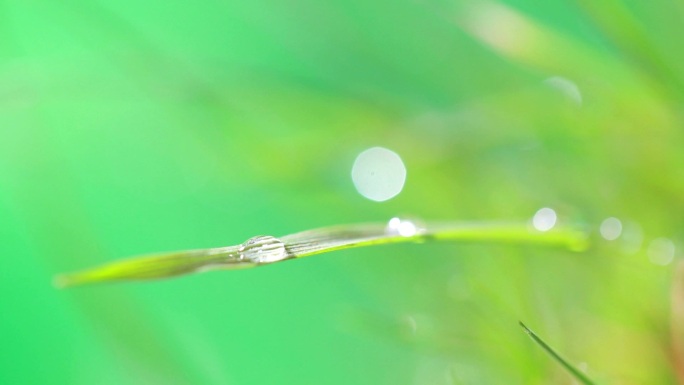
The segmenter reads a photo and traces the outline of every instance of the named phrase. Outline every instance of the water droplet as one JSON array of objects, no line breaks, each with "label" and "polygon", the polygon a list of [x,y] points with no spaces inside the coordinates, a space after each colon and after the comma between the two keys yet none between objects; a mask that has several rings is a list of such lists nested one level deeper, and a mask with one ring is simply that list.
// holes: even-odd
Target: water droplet
[{"label": "water droplet", "polygon": [[557,218],[556,212],[550,208],[542,208],[536,212],[532,220],[533,227],[539,231],[545,232],[551,230],[555,226]]},{"label": "water droplet", "polygon": [[258,264],[264,264],[276,262],[286,259],[290,257],[285,248],[285,244],[279,239],[268,235],[252,237],[242,244],[238,250],[240,254],[240,259],[252,262]]},{"label": "water droplet", "polygon": [[612,217],[606,219],[601,223],[600,228],[600,233],[603,238],[610,241],[617,239],[621,235],[622,231],[622,223],[619,219]]},{"label": "water droplet", "polygon": [[396,217],[392,217],[394,218],[390,219],[386,228],[386,233],[389,235],[399,235],[405,237],[410,237],[416,235],[424,230],[421,226],[417,225],[414,221],[403,219]]}]

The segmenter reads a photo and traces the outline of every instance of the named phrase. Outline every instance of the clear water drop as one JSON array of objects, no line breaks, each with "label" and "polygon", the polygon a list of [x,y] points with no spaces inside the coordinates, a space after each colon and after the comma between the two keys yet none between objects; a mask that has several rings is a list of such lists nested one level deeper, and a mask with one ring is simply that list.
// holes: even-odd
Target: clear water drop
[{"label": "clear water drop", "polygon": [[538,210],[533,217],[532,222],[534,228],[539,231],[545,232],[551,230],[555,226],[557,219],[557,215],[555,211],[550,208],[546,207]]},{"label": "clear water drop", "polygon": [[256,236],[249,239],[242,244],[238,250],[240,254],[240,259],[258,264],[264,264],[276,262],[286,259],[289,257],[284,243],[279,239],[272,236],[264,235],[262,236]]},{"label": "clear water drop", "polygon": [[386,233],[390,235],[399,235],[405,237],[411,237],[423,232],[425,228],[415,221],[394,217],[390,219],[386,228]]}]

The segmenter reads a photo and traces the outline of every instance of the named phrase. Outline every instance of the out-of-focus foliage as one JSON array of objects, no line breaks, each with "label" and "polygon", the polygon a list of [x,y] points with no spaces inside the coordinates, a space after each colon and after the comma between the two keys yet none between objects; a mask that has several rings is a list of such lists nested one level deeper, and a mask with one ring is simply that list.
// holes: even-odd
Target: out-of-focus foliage
[{"label": "out-of-focus foliage", "polygon": [[[276,1],[186,2],[77,0],[69,2],[5,1],[0,8],[0,336],[0,383],[223,384],[318,383],[341,384],[570,384],[571,378],[527,339],[516,324],[521,319],[598,382],[620,384],[671,384],[684,382],[681,322],[681,274],[672,282],[683,244],[684,168],[682,103],[684,99],[684,5],[666,1],[485,2],[477,1]],[[595,234],[594,247],[583,255],[532,247],[439,244],[403,245],[343,251],[331,258],[316,258],[259,269],[202,275],[148,284],[112,285],[57,292],[51,285],[52,274],[146,252],[231,245],[257,234],[287,234],[324,225],[382,220],[399,214],[438,220],[528,220],[541,206],[555,209],[561,223],[579,223]],[[349,175],[355,155],[378,144],[400,154],[409,173],[403,193],[385,203],[370,202],[356,193]],[[610,216],[623,224],[622,236],[610,242],[599,236],[599,225]]]}]

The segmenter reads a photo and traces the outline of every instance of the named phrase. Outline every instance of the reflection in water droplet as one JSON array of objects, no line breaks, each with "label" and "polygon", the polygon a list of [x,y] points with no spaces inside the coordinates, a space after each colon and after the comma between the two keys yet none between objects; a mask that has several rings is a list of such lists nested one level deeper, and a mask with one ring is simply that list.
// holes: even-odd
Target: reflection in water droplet
[{"label": "reflection in water droplet", "polygon": [[600,226],[600,233],[603,238],[611,241],[616,239],[621,236],[622,230],[622,224],[620,220],[613,217],[609,217],[602,222]]},{"label": "reflection in water droplet", "polygon": [[557,218],[556,212],[550,208],[542,208],[536,212],[532,220],[533,227],[538,230],[543,232],[547,231],[551,229],[555,226]]},{"label": "reflection in water droplet", "polygon": [[415,235],[424,230],[414,222],[410,220],[401,219],[397,217],[393,217],[388,223],[386,230],[386,233],[392,235],[399,235],[405,237],[410,237]]},{"label": "reflection in water droplet", "polygon": [[670,240],[666,238],[657,238],[650,242],[647,250],[647,254],[651,262],[655,264],[665,266],[672,262],[675,254],[675,247],[674,243]]},{"label": "reflection in water droplet", "polygon": [[256,236],[243,243],[238,250],[240,254],[240,259],[259,264],[263,264],[277,262],[285,259],[289,257],[284,244],[281,240],[272,236]]},{"label": "reflection in water droplet", "polygon": [[578,86],[570,80],[559,76],[554,76],[545,80],[544,82],[551,87],[556,89],[563,93],[564,95],[578,105],[582,105],[582,96]]},{"label": "reflection in water droplet", "polygon": [[357,156],[352,168],[352,180],[358,192],[365,197],[371,200],[378,201],[385,201],[390,199],[399,194],[403,188],[406,177],[406,169],[400,157],[393,151],[380,147],[374,147],[364,151]]}]

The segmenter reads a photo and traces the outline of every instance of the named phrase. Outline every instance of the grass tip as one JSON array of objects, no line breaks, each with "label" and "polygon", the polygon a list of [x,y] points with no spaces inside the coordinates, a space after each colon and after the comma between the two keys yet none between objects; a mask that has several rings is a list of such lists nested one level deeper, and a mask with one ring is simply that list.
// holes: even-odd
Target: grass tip
[{"label": "grass tip", "polygon": [[586,374],[570,363],[530,329],[520,320],[519,324],[533,341],[553,359],[570,373],[580,384],[587,385],[597,385],[592,380],[588,378]]},{"label": "grass tip", "polygon": [[520,326],[524,329],[525,333],[527,333],[529,336],[532,332],[522,321],[518,321],[519,325]]}]

